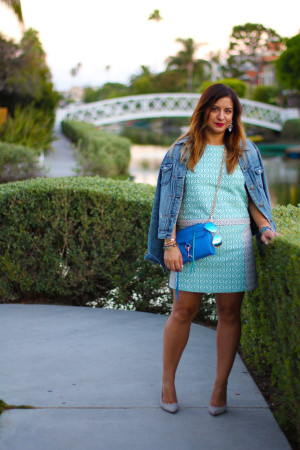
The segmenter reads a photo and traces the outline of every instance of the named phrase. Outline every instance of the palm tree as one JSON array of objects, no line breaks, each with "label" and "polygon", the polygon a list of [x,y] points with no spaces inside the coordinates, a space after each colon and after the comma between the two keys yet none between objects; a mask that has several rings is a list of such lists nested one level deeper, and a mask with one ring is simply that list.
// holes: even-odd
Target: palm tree
[{"label": "palm tree", "polygon": [[11,9],[13,10],[16,15],[18,19],[21,24],[24,24],[24,22],[22,13],[21,2],[20,0],[0,0],[0,2],[4,3],[5,4]]},{"label": "palm tree", "polygon": [[179,51],[175,56],[171,56],[167,58],[167,69],[172,69],[187,70],[187,90],[190,92],[192,89],[193,72],[195,64],[200,61],[195,58],[195,54],[199,47],[208,44],[204,43],[197,43],[191,38],[185,39],[181,38],[177,38],[176,41],[182,45],[184,49]]},{"label": "palm tree", "polygon": [[152,21],[153,24],[153,21],[156,25],[155,24],[156,31],[154,35],[155,36],[154,40],[155,42],[154,46],[155,52],[155,56],[154,69],[157,69],[158,64],[157,63],[157,56],[159,52],[160,40],[160,36],[158,32],[158,24],[163,20],[158,9],[155,9],[150,15],[148,18],[148,21]]},{"label": "palm tree", "polygon": [[148,20],[154,20],[155,22],[159,22],[163,19],[162,18],[160,14],[160,11],[156,9],[152,12],[152,13],[148,18]]},{"label": "palm tree", "polygon": [[81,68],[82,67],[82,63],[80,62],[78,63],[77,63],[75,67],[73,67],[70,71],[71,76],[73,77],[77,76],[77,75]]}]

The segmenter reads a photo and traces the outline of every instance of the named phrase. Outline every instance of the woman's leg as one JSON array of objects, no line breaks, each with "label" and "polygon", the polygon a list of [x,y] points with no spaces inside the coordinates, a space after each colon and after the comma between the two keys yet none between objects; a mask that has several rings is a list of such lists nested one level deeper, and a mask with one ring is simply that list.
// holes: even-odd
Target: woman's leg
[{"label": "woman's leg", "polygon": [[162,401],[165,403],[176,403],[177,401],[175,386],[175,373],[184,349],[187,343],[189,335],[192,320],[198,312],[202,297],[203,294],[180,291],[179,294],[179,301],[177,299],[175,290],[173,293],[173,307],[172,312],[167,321],[164,332],[163,345],[163,371],[162,380],[163,396]]},{"label": "woman's leg", "polygon": [[218,316],[218,321],[216,341],[217,347],[217,361],[216,376],[212,394],[210,404],[214,406],[224,406],[226,403],[226,395],[228,378],[232,368],[239,342],[241,333],[241,324],[240,311],[244,293],[242,291],[238,293],[225,293],[216,295],[216,300]]}]

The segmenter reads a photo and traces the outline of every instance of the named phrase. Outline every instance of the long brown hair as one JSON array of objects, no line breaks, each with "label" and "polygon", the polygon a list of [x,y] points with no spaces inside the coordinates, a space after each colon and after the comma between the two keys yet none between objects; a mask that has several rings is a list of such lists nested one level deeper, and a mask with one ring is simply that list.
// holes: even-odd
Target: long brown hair
[{"label": "long brown hair", "polygon": [[207,123],[210,111],[216,102],[221,98],[226,97],[231,97],[233,104],[233,116],[232,121],[233,129],[230,133],[227,128],[224,135],[224,144],[227,153],[226,164],[227,172],[232,173],[238,163],[238,157],[242,154],[246,141],[246,135],[241,121],[242,107],[240,102],[236,94],[232,89],[225,85],[220,83],[216,83],[205,90],[202,94],[191,118],[189,131],[178,139],[188,136],[188,139],[183,148],[182,153],[182,159],[187,153],[190,155],[188,163],[189,169],[193,170],[203,154],[207,143],[206,132]]}]

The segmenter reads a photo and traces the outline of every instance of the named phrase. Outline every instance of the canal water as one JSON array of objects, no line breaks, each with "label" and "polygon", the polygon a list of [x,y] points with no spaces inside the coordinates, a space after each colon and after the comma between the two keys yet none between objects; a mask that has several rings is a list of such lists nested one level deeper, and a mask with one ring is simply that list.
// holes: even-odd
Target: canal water
[{"label": "canal water", "polygon": [[[288,159],[284,157],[271,157],[262,155],[265,170],[269,187],[272,206],[277,204],[286,205],[291,204],[296,206],[300,201],[300,159]],[[131,150],[131,157],[130,174],[134,177],[134,181],[140,183],[146,183],[156,185],[158,173],[161,162],[169,147],[164,147],[149,145],[132,145]]]}]

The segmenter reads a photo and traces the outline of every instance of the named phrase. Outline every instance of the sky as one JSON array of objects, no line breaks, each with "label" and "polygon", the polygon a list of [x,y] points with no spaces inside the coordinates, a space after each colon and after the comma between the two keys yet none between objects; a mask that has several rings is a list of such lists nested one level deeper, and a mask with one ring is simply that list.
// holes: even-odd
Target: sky
[{"label": "sky", "polygon": [[[74,86],[99,86],[106,82],[115,82],[128,83],[131,75],[138,73],[141,65],[149,66],[153,71],[165,70],[165,61],[168,56],[176,54],[181,45],[175,42],[176,38],[193,38],[195,42],[204,43],[200,47],[196,56],[204,59],[210,51],[226,51],[233,26],[242,25],[248,22],[261,23],[266,27],[272,28],[282,36],[291,37],[300,31],[300,7],[299,0],[286,0],[282,1],[258,0],[245,1],[239,0],[215,0],[211,1],[189,0],[178,2],[171,0],[87,0],[83,1],[73,0],[21,0],[26,29],[31,27],[37,30],[47,57],[55,88],[59,90],[66,90]],[[0,1],[0,32],[7,37],[18,41],[21,36],[20,25],[12,12]],[[154,9],[159,10],[163,20],[158,23],[147,19]],[[76,78],[70,75],[70,71],[79,62],[83,64]]]}]

